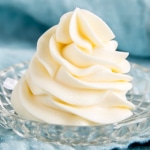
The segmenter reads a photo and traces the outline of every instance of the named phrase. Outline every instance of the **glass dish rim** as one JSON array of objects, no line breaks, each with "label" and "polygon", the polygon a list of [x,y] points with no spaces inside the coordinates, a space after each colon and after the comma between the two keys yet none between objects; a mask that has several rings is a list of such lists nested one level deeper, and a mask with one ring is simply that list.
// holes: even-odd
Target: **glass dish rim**
[{"label": "glass dish rim", "polygon": [[[72,125],[68,125],[52,124],[44,122],[40,122],[32,120],[29,120],[22,117],[18,115],[10,113],[11,112],[7,112],[5,111],[0,109],[0,113],[1,111],[3,112],[10,116],[12,116],[25,121],[29,121],[40,124],[47,125],[59,126],[72,127],[97,127],[108,126],[106,125],[111,126],[109,125],[113,126],[111,125],[115,126],[119,124],[126,122],[124,121],[132,120],[132,116],[128,118],[118,122],[106,124],[101,124],[89,125],[91,126],[87,125],[80,125],[82,126],[78,125],[80,126]],[[1,74],[1,73],[6,72],[13,67],[13,68],[21,64],[22,65],[28,65],[29,63],[27,60],[26,62],[18,63],[8,67],[2,70],[0,70],[0,76]],[[143,69],[141,70],[150,71],[150,69],[142,66],[138,64],[134,63],[131,62],[131,66],[138,66],[138,67]]]},{"label": "glass dish rim", "polygon": [[[80,126],[68,125],[52,124],[41,122],[29,120],[22,118],[22,117],[15,114],[13,114],[7,111],[0,109],[0,115],[6,115],[10,117],[15,117],[13,118],[18,119],[22,121],[35,123],[35,124],[43,126],[47,125],[50,126],[64,127],[69,129],[74,128],[81,128],[79,129],[86,128],[97,128],[108,127],[112,127],[114,129],[118,129],[125,126],[130,124],[130,125],[132,124],[139,123],[146,119],[147,119],[147,114],[142,116],[140,119],[136,120],[139,116],[134,116],[134,119],[132,116],[119,122],[118,122],[111,124],[106,124],[98,125],[100,124],[89,126]],[[0,76],[1,78],[1,74],[10,70],[10,69],[15,67],[21,64],[22,65],[27,65],[30,63],[28,62],[22,62],[24,63],[19,63],[11,66],[5,69],[0,71]],[[147,72],[147,71],[150,72],[150,69],[139,65],[135,63],[131,63],[132,68],[134,65],[134,67],[136,66]],[[11,129],[10,125],[8,128],[9,129]],[[149,112],[149,116],[150,118],[150,114]]]}]

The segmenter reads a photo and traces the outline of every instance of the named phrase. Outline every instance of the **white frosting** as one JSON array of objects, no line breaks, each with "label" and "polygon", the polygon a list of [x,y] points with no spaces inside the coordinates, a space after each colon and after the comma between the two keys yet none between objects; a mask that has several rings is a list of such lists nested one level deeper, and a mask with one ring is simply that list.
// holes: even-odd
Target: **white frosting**
[{"label": "white frosting", "polygon": [[130,63],[126,60],[128,53],[116,51],[117,43],[114,39],[114,34],[105,22],[89,11],[77,8],[74,12],[70,12],[63,15],[60,20],[59,24],[50,29],[39,38],[37,45],[37,51],[31,61],[28,69],[26,73],[15,88],[12,95],[12,104],[17,113],[28,119],[56,124],[69,125],[81,125],[104,124],[117,122],[126,118],[132,115],[132,110],[135,106],[126,99],[126,92],[132,88],[131,82],[132,78],[126,74],[130,69]]}]

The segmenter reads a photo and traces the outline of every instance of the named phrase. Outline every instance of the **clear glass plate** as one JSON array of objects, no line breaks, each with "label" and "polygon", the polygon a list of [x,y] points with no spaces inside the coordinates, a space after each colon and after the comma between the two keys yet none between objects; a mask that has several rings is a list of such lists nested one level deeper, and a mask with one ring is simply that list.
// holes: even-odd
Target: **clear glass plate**
[{"label": "clear glass plate", "polygon": [[98,145],[105,146],[105,145],[118,143],[122,144],[126,144],[136,139],[146,139],[150,138],[150,70],[142,67],[136,64],[131,64],[132,68],[130,74],[134,77],[133,84],[133,89],[127,93],[128,100],[135,104],[136,108],[133,113],[131,117],[127,119],[117,123],[105,125],[91,126],[66,126],[49,124],[45,123],[41,123],[24,119],[17,115],[13,109],[11,105],[10,97],[12,92],[11,87],[5,85],[5,81],[9,78],[11,79],[18,80],[26,70],[28,67],[28,63],[20,63],[7,69],[0,72],[0,125],[7,129],[11,129],[20,136],[26,138],[35,138],[39,140],[47,142],[56,144],[79,145],[85,146],[86,145]]}]

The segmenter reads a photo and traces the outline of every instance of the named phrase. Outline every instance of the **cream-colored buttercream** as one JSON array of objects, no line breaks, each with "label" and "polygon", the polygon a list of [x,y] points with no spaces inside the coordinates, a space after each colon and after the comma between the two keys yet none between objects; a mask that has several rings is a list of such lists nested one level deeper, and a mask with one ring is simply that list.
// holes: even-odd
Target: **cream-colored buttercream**
[{"label": "cream-colored buttercream", "polygon": [[126,92],[132,88],[131,82],[132,77],[126,74],[130,69],[130,64],[126,59],[129,53],[116,51],[117,43],[114,39],[114,34],[104,21],[89,11],[77,8],[75,11],[64,14],[61,18],[59,24],[51,28],[40,37],[37,44],[37,51],[31,61],[28,69],[24,76],[21,79],[13,91],[11,101],[14,108],[18,114],[28,119],[56,124],[69,125],[82,125],[105,124],[117,122],[122,120],[132,115],[132,109],[134,109],[134,105],[126,99]]}]

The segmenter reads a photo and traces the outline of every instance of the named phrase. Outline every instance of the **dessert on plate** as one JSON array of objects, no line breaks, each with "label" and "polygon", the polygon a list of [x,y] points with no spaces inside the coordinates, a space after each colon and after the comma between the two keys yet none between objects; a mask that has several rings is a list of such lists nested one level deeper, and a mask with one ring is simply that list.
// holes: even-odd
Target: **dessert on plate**
[{"label": "dessert on plate", "polygon": [[112,31],[104,21],[100,18],[87,10],[77,8],[72,12],[68,12],[61,17],[59,23],[48,30],[40,37],[37,43],[37,50],[32,59],[26,72],[19,81],[12,93],[11,100],[12,105],[17,113],[21,116],[27,119],[54,124],[69,125],[86,125],[105,124],[114,123],[130,117],[135,106],[126,99],[126,94],[132,87],[131,81],[132,77],[127,74],[130,69],[130,64],[126,59],[129,53],[117,51],[117,42],[114,40],[115,36]]}]

